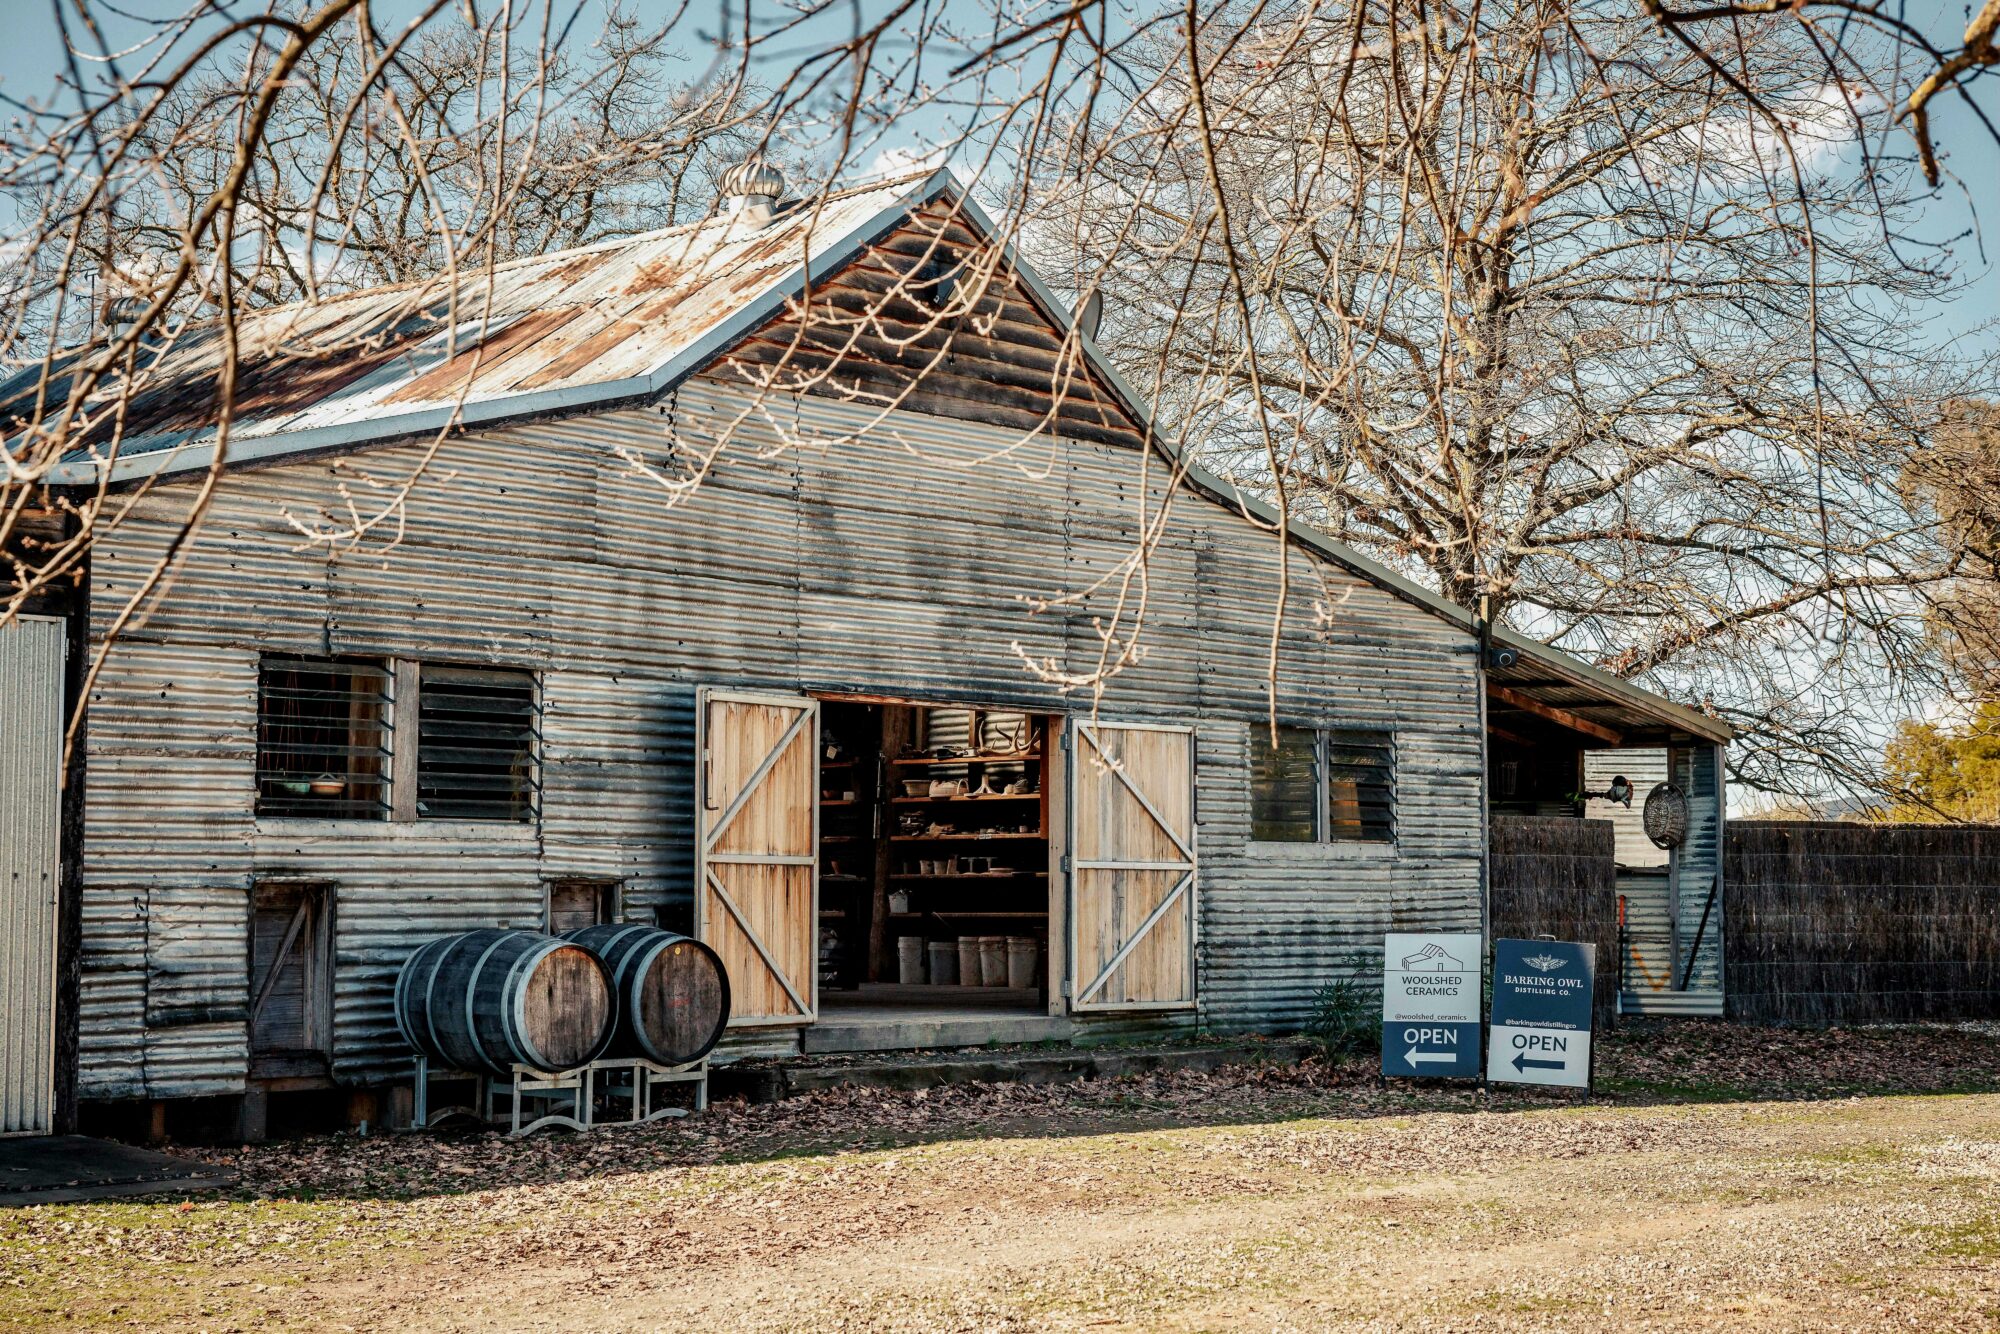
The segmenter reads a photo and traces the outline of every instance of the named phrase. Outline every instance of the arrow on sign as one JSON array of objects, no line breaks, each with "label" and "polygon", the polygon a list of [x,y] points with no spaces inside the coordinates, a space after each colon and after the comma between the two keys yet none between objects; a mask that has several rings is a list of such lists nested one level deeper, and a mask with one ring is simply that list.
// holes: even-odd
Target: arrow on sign
[{"label": "arrow on sign", "polygon": [[1455,1053],[1445,1052],[1420,1052],[1413,1046],[1406,1052],[1406,1062],[1414,1066],[1421,1063],[1454,1063],[1457,1058]]},{"label": "arrow on sign", "polygon": [[1553,1070],[1562,1070],[1566,1068],[1566,1062],[1558,1060],[1549,1060],[1531,1059],[1522,1054],[1517,1054],[1512,1063],[1518,1072],[1530,1068]]}]

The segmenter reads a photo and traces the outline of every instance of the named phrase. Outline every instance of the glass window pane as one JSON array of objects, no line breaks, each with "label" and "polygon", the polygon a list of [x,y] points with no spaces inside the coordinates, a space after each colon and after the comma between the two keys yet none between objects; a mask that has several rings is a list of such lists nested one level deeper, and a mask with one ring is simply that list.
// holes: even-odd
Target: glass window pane
[{"label": "glass window pane", "polygon": [[1327,733],[1327,830],[1329,839],[1348,841],[1392,841],[1394,837],[1394,774],[1392,737],[1386,732],[1335,731]]},{"label": "glass window pane", "polygon": [[385,663],[373,660],[295,658],[272,655],[260,660],[256,812],[261,816],[298,816],[332,818],[383,818],[386,814],[388,727],[386,709],[390,680]]},{"label": "glass window pane", "polygon": [[1314,841],[1316,837],[1315,816],[1318,797],[1316,773],[1316,732],[1311,728],[1279,727],[1274,747],[1270,727],[1260,724],[1252,727],[1251,752],[1251,799],[1252,838],[1259,841]]}]

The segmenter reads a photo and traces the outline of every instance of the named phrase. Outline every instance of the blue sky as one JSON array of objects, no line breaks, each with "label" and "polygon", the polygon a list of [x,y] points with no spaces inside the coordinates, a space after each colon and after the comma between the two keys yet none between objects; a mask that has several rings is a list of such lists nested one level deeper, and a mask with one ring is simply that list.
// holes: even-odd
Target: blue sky
[{"label": "blue sky", "polygon": [[[1950,343],[2000,354],[2000,163],[2000,148],[1955,94],[1938,101],[1933,122],[1949,178],[1926,211],[1920,240],[1952,241],[1953,263],[1971,282],[1957,299],[1935,306],[1922,329],[1911,331],[1914,347],[1934,347]],[[46,100],[64,58],[51,0],[3,0],[9,17],[0,46],[0,91],[15,99]],[[1964,0],[1910,0],[1904,11],[1910,21],[1942,40],[1961,32],[1969,14]],[[803,51],[851,23],[854,9],[835,9],[800,31],[792,49]],[[914,123],[891,127],[880,142],[920,147],[937,133],[938,119],[930,115]],[[582,9],[572,40],[585,41],[595,36],[605,0],[558,0],[559,11],[579,2]],[[1973,96],[1996,123],[2000,123],[2000,77],[1990,73],[1975,84]],[[948,10],[961,10],[963,24],[974,32],[991,26],[990,14],[975,0],[944,0]],[[131,13],[175,14],[184,10],[183,0],[129,0],[120,7]],[[709,10],[696,2],[683,21],[688,30],[711,31],[725,4]],[[628,0],[628,7],[642,19],[667,16],[679,7],[661,0]],[[409,0],[383,0],[375,6],[378,16],[405,8]],[[753,7],[775,15],[785,10],[773,5]],[[539,12],[534,0],[516,9]]]}]

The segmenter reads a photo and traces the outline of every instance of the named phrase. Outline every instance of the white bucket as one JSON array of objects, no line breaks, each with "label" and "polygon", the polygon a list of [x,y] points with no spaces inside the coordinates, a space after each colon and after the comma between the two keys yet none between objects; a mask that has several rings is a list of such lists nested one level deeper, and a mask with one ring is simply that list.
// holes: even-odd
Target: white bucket
[{"label": "white bucket", "polygon": [[1007,937],[1006,941],[1007,963],[1007,986],[1013,989],[1033,989],[1039,986],[1040,945],[1037,939],[1029,937]]},{"label": "white bucket", "polygon": [[929,965],[929,982],[933,985],[955,985],[958,981],[958,947],[955,941],[930,941],[927,946]]},{"label": "white bucket", "polygon": [[957,964],[957,978],[961,985],[977,987],[981,984],[981,972],[979,938],[974,936],[961,936],[956,940]]},{"label": "white bucket", "polygon": [[1005,938],[1000,936],[983,936],[979,938],[981,984],[986,987],[1003,987],[1007,985],[1007,959]]},{"label": "white bucket", "polygon": [[922,984],[925,980],[924,974],[925,960],[925,939],[919,936],[904,936],[898,938],[898,979],[901,984]]}]

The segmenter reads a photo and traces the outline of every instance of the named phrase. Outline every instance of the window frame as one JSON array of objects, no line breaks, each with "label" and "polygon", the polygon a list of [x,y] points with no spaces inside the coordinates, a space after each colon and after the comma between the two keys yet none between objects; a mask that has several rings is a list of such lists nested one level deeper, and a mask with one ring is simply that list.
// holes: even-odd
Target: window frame
[{"label": "window frame", "polygon": [[[1245,776],[1249,790],[1250,842],[1260,848],[1303,847],[1396,847],[1400,837],[1398,738],[1394,728],[1279,723],[1280,731],[1310,732],[1313,737],[1313,832],[1310,838],[1259,838],[1256,832],[1258,799],[1255,749],[1261,742],[1268,745],[1269,724],[1252,724],[1251,753]],[[1333,779],[1330,751],[1341,744],[1352,748],[1378,748],[1384,752],[1383,770],[1387,787],[1386,827],[1375,833],[1366,832],[1365,815],[1361,833],[1337,833],[1332,815]]]},{"label": "window frame", "polygon": [[[317,655],[272,651],[259,654],[254,698],[253,813],[257,820],[328,820],[346,822],[383,822],[392,818],[398,729],[396,677],[393,661],[386,656],[341,654]],[[315,780],[304,775],[311,765],[295,770],[267,768],[267,756],[279,749],[266,730],[288,721],[268,716],[268,675],[274,671],[319,669],[331,676],[344,667],[350,675],[372,671],[379,679],[374,726],[377,754],[371,758],[376,771],[371,775],[354,763],[364,746],[356,740],[356,720],[350,712],[345,750],[352,752],[339,780],[345,788],[372,778],[376,796],[371,800],[346,797],[321,799],[298,793],[282,795],[266,790],[276,783],[309,784]],[[320,775],[332,775],[332,767],[324,766]]]}]

